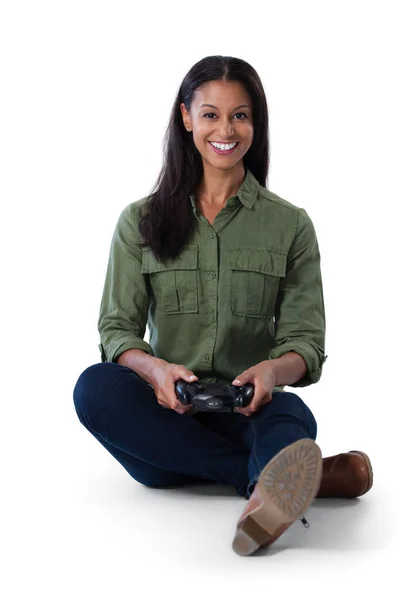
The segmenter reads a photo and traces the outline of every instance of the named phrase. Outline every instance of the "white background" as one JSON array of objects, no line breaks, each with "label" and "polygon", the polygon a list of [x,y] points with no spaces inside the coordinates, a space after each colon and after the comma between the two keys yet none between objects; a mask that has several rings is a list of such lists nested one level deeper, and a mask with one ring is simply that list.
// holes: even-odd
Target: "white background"
[{"label": "white background", "polygon": [[[177,598],[241,598],[254,595],[307,598],[361,597],[394,580],[399,529],[397,508],[399,411],[398,360],[398,240],[399,164],[398,21],[395,16],[396,2],[316,1],[158,3],[86,0],[20,2],[3,1],[0,12],[1,117],[2,399],[1,542],[3,549],[2,598],[148,598],[160,594]],[[320,383],[298,391],[315,413],[319,426],[318,440],[324,456],[359,448],[370,454],[375,476],[373,490],[358,500],[316,500],[307,513],[310,530],[296,522],[269,550],[256,557],[238,557],[231,548],[235,525],[246,503],[230,487],[196,486],[170,490],[149,489],[136,482],[78,421],[71,392],[81,371],[99,361],[97,319],[112,233],[124,206],[148,194],[161,167],[161,142],[181,80],[195,62],[214,53],[244,58],[257,70],[265,88],[270,116],[271,161],[269,189],[308,212],[314,223],[320,244],[327,322],[326,352],[328,357]]]}]

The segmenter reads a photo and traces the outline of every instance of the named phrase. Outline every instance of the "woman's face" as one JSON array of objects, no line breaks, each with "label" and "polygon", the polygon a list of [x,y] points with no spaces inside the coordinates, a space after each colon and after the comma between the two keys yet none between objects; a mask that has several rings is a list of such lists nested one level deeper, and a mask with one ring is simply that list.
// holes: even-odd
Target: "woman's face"
[{"label": "woman's face", "polygon": [[[194,143],[204,161],[216,168],[225,169],[230,169],[240,161],[251,146],[253,138],[253,128],[251,100],[245,89],[240,82],[232,82],[212,81],[202,85],[196,92],[190,112],[186,111],[185,105],[181,103],[180,107],[185,127],[191,129]],[[232,153],[224,155],[216,153],[209,142],[227,143],[238,142]],[[214,106],[202,106],[205,104]]]}]

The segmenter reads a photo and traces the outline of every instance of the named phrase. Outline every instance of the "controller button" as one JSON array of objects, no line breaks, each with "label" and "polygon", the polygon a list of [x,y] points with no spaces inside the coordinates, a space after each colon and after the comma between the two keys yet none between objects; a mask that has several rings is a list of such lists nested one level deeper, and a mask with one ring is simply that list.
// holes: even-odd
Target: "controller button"
[{"label": "controller button", "polygon": [[223,401],[219,399],[215,398],[209,400],[204,404],[209,407],[213,409],[216,409],[222,406],[223,406]]}]

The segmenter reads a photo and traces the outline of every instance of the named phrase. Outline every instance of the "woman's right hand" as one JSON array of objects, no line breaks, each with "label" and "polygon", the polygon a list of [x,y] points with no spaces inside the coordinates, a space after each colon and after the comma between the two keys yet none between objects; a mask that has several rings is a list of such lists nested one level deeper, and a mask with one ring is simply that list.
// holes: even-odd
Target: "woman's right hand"
[{"label": "woman's right hand", "polygon": [[198,380],[197,376],[183,365],[179,365],[159,359],[154,369],[150,378],[150,383],[154,390],[158,402],[163,408],[172,409],[180,414],[184,414],[191,409],[191,405],[183,405],[176,396],[175,387],[175,383],[179,378],[191,383]]}]

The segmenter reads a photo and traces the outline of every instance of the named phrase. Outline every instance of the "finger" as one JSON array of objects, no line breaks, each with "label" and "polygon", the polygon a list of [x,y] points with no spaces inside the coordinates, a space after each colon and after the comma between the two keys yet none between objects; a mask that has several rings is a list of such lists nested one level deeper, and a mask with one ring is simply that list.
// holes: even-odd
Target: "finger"
[{"label": "finger", "polygon": [[241,411],[241,414],[246,417],[250,417],[251,416],[256,412],[258,411]]},{"label": "finger", "polygon": [[252,402],[245,407],[241,408],[240,407],[236,409],[239,413],[244,415],[245,416],[250,416],[256,412],[260,407],[260,403],[257,398],[256,400],[252,400]]},{"label": "finger", "polygon": [[173,410],[174,410],[180,414],[182,414],[190,410],[191,406],[192,405],[186,405],[181,402],[178,397],[178,396],[175,395],[175,402],[173,402],[171,406],[172,406]]},{"label": "finger", "polygon": [[236,412],[237,412],[242,415],[247,417],[250,415],[242,410],[236,409],[235,408]]},{"label": "finger", "polygon": [[[245,407],[238,407],[234,409],[236,413],[237,412],[244,415],[244,416],[248,416],[249,410],[251,414],[252,409],[253,410],[257,403],[257,395],[252,398],[250,403]],[[242,385],[241,383],[238,385]]]},{"label": "finger", "polygon": [[[180,374],[182,378],[190,383],[194,382],[198,380],[198,378],[192,371],[188,370],[184,367],[180,370]],[[191,405],[184,405],[182,404],[177,396],[175,396],[178,403],[178,404],[174,406],[174,410],[180,414],[183,414],[187,412],[191,409]]]},{"label": "finger", "polygon": [[189,382],[192,382],[197,380],[198,378],[193,372],[183,367],[180,372],[181,377],[185,380]]},{"label": "finger", "polygon": [[181,414],[186,411],[186,406],[181,403],[178,399],[175,400],[177,401],[171,404],[172,409]]}]

